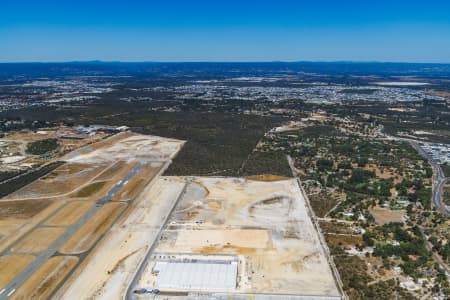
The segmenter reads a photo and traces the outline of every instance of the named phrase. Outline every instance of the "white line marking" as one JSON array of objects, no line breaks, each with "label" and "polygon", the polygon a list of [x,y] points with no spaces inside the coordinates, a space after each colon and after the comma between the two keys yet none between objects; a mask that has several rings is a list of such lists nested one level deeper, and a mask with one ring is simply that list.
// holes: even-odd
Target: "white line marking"
[{"label": "white line marking", "polygon": [[7,295],[7,297],[11,296],[16,290],[17,289],[14,289],[10,291]]},{"label": "white line marking", "polygon": [[4,293],[6,289],[5,288],[0,291],[0,295]]}]

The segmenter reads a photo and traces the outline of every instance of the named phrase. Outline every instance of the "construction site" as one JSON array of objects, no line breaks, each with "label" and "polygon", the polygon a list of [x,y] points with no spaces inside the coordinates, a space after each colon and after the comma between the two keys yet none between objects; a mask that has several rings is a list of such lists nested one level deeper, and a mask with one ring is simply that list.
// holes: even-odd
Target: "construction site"
[{"label": "construction site", "polygon": [[277,295],[282,299],[287,296],[334,297],[339,300],[339,293],[317,234],[309,217],[306,206],[295,179],[283,179],[275,181],[263,181],[240,178],[206,177],[176,178],[180,182],[187,181],[187,186],[168,222],[154,251],[150,256],[139,274],[135,290],[147,291],[157,289],[161,298],[174,297],[193,297],[199,293],[212,292],[219,294]]},{"label": "construction site", "polygon": [[257,177],[246,178],[162,176],[163,172],[183,146],[185,141],[138,134],[125,131],[72,151],[61,158],[64,163],[53,171],[0,200],[0,298],[17,299],[224,299],[260,299],[342,299],[317,232],[310,217],[309,209],[295,178]]}]

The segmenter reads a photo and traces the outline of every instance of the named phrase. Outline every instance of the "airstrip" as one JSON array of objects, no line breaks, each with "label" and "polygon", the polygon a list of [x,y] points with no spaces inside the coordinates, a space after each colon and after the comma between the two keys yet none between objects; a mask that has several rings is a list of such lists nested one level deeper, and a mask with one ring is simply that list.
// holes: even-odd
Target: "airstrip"
[{"label": "airstrip", "polygon": [[63,157],[64,164],[45,176],[0,200],[0,289],[0,297],[8,296],[16,299],[47,298],[53,296],[57,289],[65,285],[66,280],[86,264],[92,250],[107,233],[111,234],[111,228],[117,221],[132,215],[137,208],[136,200],[145,188],[160,175],[183,145],[183,141],[124,132],[72,152]]},{"label": "airstrip", "polygon": [[63,157],[64,164],[45,176],[0,200],[0,298],[21,299],[169,299],[194,299],[214,295],[219,299],[223,297],[272,297],[280,299],[307,297],[318,299],[340,299],[339,293],[297,181],[293,179],[270,176],[254,176],[250,178],[161,176],[183,145],[184,141],[126,132],[122,132],[93,144],[74,150]]}]

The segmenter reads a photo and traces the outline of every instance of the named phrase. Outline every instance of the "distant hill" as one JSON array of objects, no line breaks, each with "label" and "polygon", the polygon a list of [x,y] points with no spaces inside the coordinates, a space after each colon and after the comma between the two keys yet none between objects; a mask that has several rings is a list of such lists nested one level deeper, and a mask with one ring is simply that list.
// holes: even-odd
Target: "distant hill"
[{"label": "distant hill", "polygon": [[23,77],[27,78],[46,77],[89,76],[197,76],[204,74],[211,76],[231,76],[249,76],[274,74],[297,74],[301,72],[334,75],[357,75],[414,76],[433,77],[450,76],[450,64],[406,63],[360,62],[182,62],[172,63],[150,62],[114,62],[89,61],[85,62],[43,63],[0,63],[0,78]]}]

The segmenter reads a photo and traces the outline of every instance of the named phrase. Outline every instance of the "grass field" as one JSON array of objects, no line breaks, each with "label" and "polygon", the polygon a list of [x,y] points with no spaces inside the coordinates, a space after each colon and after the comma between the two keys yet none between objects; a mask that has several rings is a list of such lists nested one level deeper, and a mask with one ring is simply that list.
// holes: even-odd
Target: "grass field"
[{"label": "grass field", "polygon": [[96,183],[92,183],[85,187],[76,193],[75,197],[88,197],[93,195],[99,191],[105,184],[107,182],[94,182]]}]

